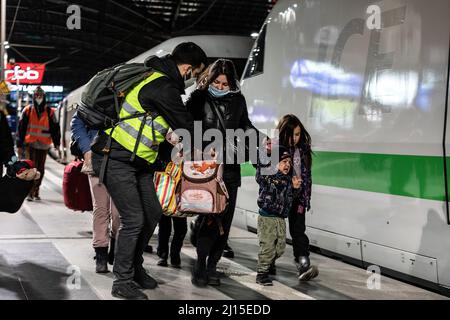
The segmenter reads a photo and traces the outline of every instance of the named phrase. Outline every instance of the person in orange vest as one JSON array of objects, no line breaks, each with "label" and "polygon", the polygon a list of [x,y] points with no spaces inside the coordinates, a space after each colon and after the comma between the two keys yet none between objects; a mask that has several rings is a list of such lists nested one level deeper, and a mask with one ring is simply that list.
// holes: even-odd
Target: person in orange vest
[{"label": "person in orange vest", "polygon": [[33,93],[33,100],[32,104],[25,107],[19,122],[17,146],[19,150],[19,157],[22,157],[22,150],[25,149],[25,158],[31,160],[35,163],[36,167],[41,174],[40,179],[36,180],[27,200],[32,201],[41,199],[39,195],[39,189],[44,175],[46,156],[53,142],[55,148],[59,147],[61,136],[59,126],[56,120],[54,111],[51,107],[47,106],[45,92],[39,85]]}]

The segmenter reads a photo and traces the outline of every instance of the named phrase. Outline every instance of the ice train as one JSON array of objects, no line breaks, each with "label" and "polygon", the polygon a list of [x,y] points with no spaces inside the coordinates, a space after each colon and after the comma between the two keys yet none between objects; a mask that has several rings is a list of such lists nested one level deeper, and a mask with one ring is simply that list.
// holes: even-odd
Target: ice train
[{"label": "ice train", "polygon": [[[312,136],[314,156],[312,208],[307,214],[307,233],[313,246],[347,259],[364,267],[378,265],[383,272],[444,291],[450,287],[450,233],[448,199],[450,136],[447,127],[450,120],[448,111],[449,69],[450,2],[446,0],[386,0],[382,1],[354,0],[280,0],[268,16],[254,44],[241,83],[249,108],[250,116],[258,128],[273,128],[282,114],[293,113],[299,117]],[[243,185],[239,192],[234,225],[255,230],[257,214],[257,186],[254,179],[254,169],[249,165],[242,165]]]}]

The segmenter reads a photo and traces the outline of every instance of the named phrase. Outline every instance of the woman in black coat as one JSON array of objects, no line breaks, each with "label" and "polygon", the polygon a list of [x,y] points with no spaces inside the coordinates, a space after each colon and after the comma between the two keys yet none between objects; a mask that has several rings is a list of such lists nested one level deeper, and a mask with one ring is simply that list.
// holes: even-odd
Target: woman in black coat
[{"label": "woman in black coat", "polygon": [[[240,91],[233,62],[225,59],[219,59],[207,68],[199,79],[197,90],[192,93],[186,104],[187,109],[192,113],[195,121],[202,121],[202,131],[204,132],[209,129],[219,129],[225,137],[225,129],[231,129],[254,130],[253,134],[260,134],[249,119],[245,98]],[[229,195],[229,203],[227,209],[218,220],[212,218],[208,216],[200,216],[200,228],[197,235],[197,254],[198,258],[193,270],[192,283],[199,286],[212,285],[220,285],[220,280],[216,270],[217,264],[221,257],[229,235],[235,208],[238,188],[241,184],[240,164],[237,160],[236,154],[231,153],[235,160],[231,164],[228,158],[224,166],[223,178]],[[236,140],[224,139],[224,149],[227,145],[232,150],[236,145]],[[224,150],[215,150],[222,153],[224,161],[226,157]],[[220,234],[220,222],[224,233]]]}]

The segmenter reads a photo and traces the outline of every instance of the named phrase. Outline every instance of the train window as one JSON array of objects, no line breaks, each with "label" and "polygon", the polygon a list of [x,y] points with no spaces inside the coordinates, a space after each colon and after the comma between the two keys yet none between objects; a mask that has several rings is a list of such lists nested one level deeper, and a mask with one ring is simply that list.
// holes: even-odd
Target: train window
[{"label": "train window", "polygon": [[250,54],[244,74],[243,79],[245,79],[263,73],[264,63],[265,40],[266,34],[267,25],[265,24],[262,28],[260,33]]}]

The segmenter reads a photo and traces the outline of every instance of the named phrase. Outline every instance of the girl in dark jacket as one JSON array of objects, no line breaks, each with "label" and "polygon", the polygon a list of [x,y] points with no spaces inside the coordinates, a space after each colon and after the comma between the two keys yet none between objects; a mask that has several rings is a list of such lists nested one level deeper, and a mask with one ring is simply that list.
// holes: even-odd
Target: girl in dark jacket
[{"label": "girl in dark jacket", "polygon": [[[228,129],[241,129],[245,130],[252,129],[258,132],[249,119],[245,98],[241,93],[238,84],[234,65],[231,60],[219,59],[209,66],[198,80],[198,89],[192,93],[186,105],[196,121],[202,121],[202,128],[203,132],[209,129],[219,129],[225,135],[223,125]],[[240,163],[228,164],[228,160],[224,167],[223,178],[229,194],[229,204],[227,209],[220,217],[224,234],[220,234],[219,222],[207,216],[202,216],[198,222],[200,226],[197,236],[197,252],[198,258],[193,270],[192,283],[199,286],[212,285],[220,285],[220,280],[216,268],[218,262],[221,257],[227,242],[235,208],[238,188],[241,184]],[[235,141],[224,142],[225,147],[227,143],[235,145]],[[222,117],[223,123],[218,116]]]},{"label": "girl in dark jacket", "polygon": [[[292,239],[294,258],[295,263],[297,267],[299,280],[304,281],[310,280],[318,275],[318,270],[316,266],[311,266],[309,256],[309,240],[306,234],[305,215],[310,208],[311,191],[312,181],[311,171],[312,161],[311,138],[309,134],[299,119],[294,115],[288,114],[281,119],[277,127],[279,131],[279,144],[289,148],[291,152],[293,160],[293,167],[292,174],[301,179],[300,196],[295,198],[288,217],[289,225],[289,229]],[[270,273],[275,274],[274,265],[272,267]]]}]

